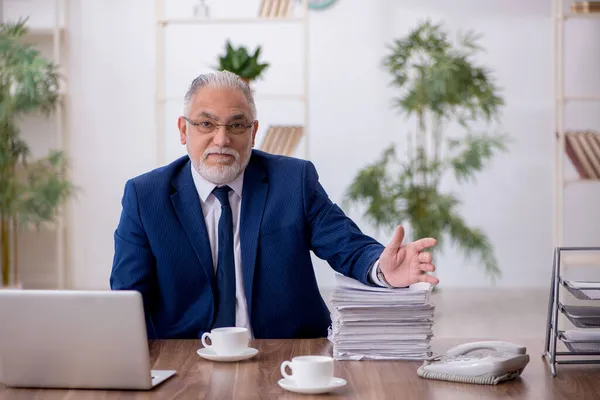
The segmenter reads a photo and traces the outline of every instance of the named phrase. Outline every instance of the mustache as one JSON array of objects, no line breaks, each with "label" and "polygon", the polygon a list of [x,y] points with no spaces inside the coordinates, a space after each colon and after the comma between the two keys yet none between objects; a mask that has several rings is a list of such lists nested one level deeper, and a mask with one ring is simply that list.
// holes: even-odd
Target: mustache
[{"label": "mustache", "polygon": [[211,154],[222,154],[234,156],[236,160],[239,160],[240,156],[238,152],[230,148],[226,147],[223,148],[219,147],[212,147],[206,149],[203,154],[203,158],[205,159]]}]

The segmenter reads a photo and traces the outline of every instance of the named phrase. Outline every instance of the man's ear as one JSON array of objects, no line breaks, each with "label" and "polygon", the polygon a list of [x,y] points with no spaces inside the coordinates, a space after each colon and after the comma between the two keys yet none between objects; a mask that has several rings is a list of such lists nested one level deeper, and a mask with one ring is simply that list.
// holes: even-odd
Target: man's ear
[{"label": "man's ear", "polygon": [[187,132],[187,125],[186,120],[182,117],[180,116],[177,123],[180,134],[180,142],[183,146],[184,145],[186,144]]},{"label": "man's ear", "polygon": [[256,146],[255,145],[255,138],[258,130],[259,124],[259,122],[255,120],[252,135],[252,147]]}]

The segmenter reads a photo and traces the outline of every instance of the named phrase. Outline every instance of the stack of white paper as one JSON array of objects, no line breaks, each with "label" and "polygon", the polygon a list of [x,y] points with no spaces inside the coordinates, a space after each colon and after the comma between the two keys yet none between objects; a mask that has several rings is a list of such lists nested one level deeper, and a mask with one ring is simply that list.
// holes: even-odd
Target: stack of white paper
[{"label": "stack of white paper", "polygon": [[333,344],[333,357],[338,360],[383,359],[403,359],[421,360],[431,356],[430,340],[433,334],[434,305],[429,303],[432,286],[426,283],[418,283],[406,288],[396,288],[392,289],[368,286],[346,276],[336,275],[336,288],[331,299],[332,311],[331,309],[332,325],[329,330],[329,339]]}]

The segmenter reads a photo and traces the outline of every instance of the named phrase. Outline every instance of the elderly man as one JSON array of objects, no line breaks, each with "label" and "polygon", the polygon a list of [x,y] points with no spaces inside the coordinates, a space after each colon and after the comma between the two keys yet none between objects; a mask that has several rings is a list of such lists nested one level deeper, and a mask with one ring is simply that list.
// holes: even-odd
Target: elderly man
[{"label": "elderly man", "polygon": [[184,115],[178,118],[179,137],[188,154],[170,164],[129,180],[125,185],[121,218],[114,234],[115,252],[110,281],[113,290],[133,289],[142,293],[149,338],[197,338],[214,327],[235,326],[247,327],[255,338],[309,338],[326,336],[331,317],[319,291],[311,261],[310,251],[328,262],[334,270],[368,285],[403,287],[416,282],[439,283],[436,278],[425,273],[435,269],[430,254],[424,250],[437,244],[434,238],[426,238],[403,245],[404,230],[399,226],[387,247],[365,235],[328,197],[311,162],[253,150],[258,124],[253,96],[247,84],[236,75],[228,72],[216,72],[196,77],[184,98]]}]

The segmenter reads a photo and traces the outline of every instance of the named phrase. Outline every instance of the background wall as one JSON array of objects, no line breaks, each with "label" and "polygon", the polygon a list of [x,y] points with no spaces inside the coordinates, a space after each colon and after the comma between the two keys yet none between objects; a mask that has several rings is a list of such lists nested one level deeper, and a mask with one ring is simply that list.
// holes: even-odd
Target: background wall
[{"label": "background wall", "polygon": [[[398,118],[390,107],[393,91],[387,87],[389,76],[379,65],[387,43],[414,28],[418,21],[428,17],[445,23],[451,29],[472,29],[484,35],[481,43],[488,51],[480,57],[494,71],[508,103],[503,116],[503,129],[515,139],[508,153],[495,158],[475,184],[458,186],[449,178],[443,188],[459,193],[464,205],[461,211],[468,222],[485,230],[492,242],[504,276],[496,283],[501,286],[546,286],[550,276],[552,241],[553,105],[553,38],[551,4],[547,0],[503,1],[457,0],[451,3],[431,0],[342,0],[325,12],[310,12],[310,157],[318,169],[323,184],[334,202],[341,202],[344,192],[359,168],[372,161],[393,140],[401,145],[408,131],[414,126]],[[156,167],[156,149],[154,103],[154,3],[143,0],[70,1],[69,22],[70,61],[69,65],[71,150],[75,181],[83,191],[72,204],[69,254],[72,265],[72,284],[79,288],[107,288],[113,249],[112,236],[120,215],[120,201],[126,179]],[[302,45],[300,27],[271,25],[234,26],[169,28],[167,39],[168,95],[174,99],[167,105],[167,153],[171,159],[180,154],[175,120],[186,85],[198,73],[211,68],[227,36],[239,44],[263,44],[265,57],[274,67],[257,86],[257,93],[296,93],[302,88],[301,51],[289,47]],[[589,38],[600,34],[598,21],[577,21],[568,26],[567,89],[578,95],[600,94],[600,81],[591,68],[600,62],[600,51]],[[566,244],[598,244],[600,236],[599,209],[600,185],[578,185],[568,190]],[[489,286],[476,261],[466,261],[454,248],[448,248],[436,258],[442,287]],[[291,123],[302,115],[298,104],[282,104],[259,98],[259,117],[269,122],[282,118]],[[600,103],[570,107],[567,122],[572,128],[598,128]],[[259,0],[223,0],[217,3],[235,5],[238,14],[252,15],[258,8]],[[323,287],[331,286],[333,274],[325,262],[314,260],[318,276]],[[366,232],[386,243],[391,234],[374,232],[355,209],[348,212]],[[169,13],[191,13],[193,1],[181,1]]]}]

